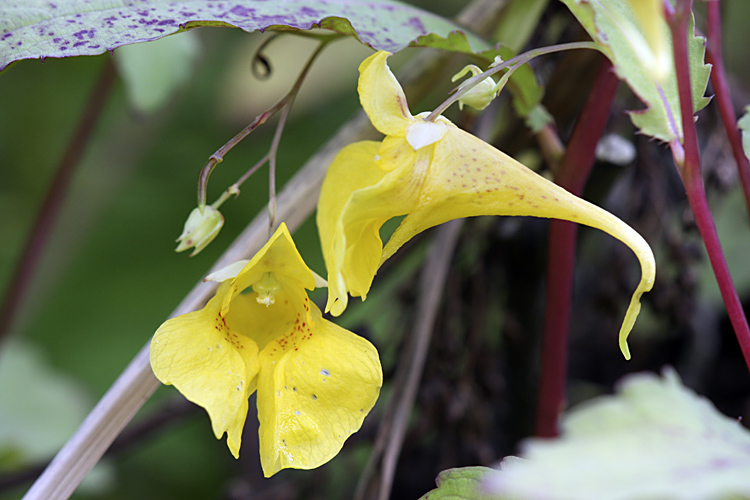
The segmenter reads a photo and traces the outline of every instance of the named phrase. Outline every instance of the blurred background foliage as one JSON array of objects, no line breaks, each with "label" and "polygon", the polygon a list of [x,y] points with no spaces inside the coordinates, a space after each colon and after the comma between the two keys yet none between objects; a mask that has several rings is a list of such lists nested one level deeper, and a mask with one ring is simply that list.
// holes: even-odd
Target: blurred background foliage
[{"label": "blurred background foliage", "polygon": [[[30,483],[19,479],[31,468],[53,455],[155,330],[240,231],[267,204],[267,172],[262,170],[242,187],[242,195],[221,207],[227,222],[219,237],[196,258],[174,254],[174,241],[194,204],[198,171],[211,154],[288,89],[313,47],[308,39],[285,36],[268,47],[271,77],[261,82],[250,71],[255,49],[267,35],[216,28],[197,29],[195,58],[180,87],[151,113],[135,110],[121,81],[117,83],[78,170],[18,321],[0,354],[0,500],[19,498]],[[584,196],[619,215],[644,234],[656,252],[660,272],[655,290],[644,297],[644,310],[632,336],[633,362],[624,362],[617,348],[616,332],[637,272],[628,250],[595,231],[581,230],[572,331],[569,395],[571,404],[608,391],[624,373],[674,364],[686,384],[707,395],[729,416],[750,415],[750,383],[667,149],[636,135],[624,111],[640,105],[623,85],[607,128],[634,148],[635,158],[623,165],[600,161]],[[518,440],[532,434],[539,339],[542,324],[546,221],[530,219],[476,218],[467,223],[453,262],[413,420],[402,453],[392,499],[415,499],[430,489],[437,472],[449,467],[492,463],[515,451]],[[183,401],[171,387],[160,389],[74,497],[90,499],[351,498],[391,389],[387,382],[380,403],[339,457],[315,472],[284,470],[268,481],[261,477],[257,452],[257,423],[251,410],[240,460],[232,459],[222,441],[214,440],[206,413]],[[91,89],[112,56],[19,62],[0,74],[0,237],[0,285],[8,284],[56,167],[78,123]],[[278,187],[359,108],[356,92],[357,65],[371,51],[348,39],[336,42],[315,65],[296,102],[279,151]],[[371,339],[380,350],[387,380],[393,374],[410,327],[417,293],[416,278],[431,238],[430,231],[404,249],[382,269],[366,302],[355,301],[339,323]],[[747,255],[750,233],[726,140],[713,105],[698,115],[709,194],[732,272],[745,301],[750,290]],[[542,59],[534,67],[547,92],[544,101],[565,140],[601,59],[586,50]],[[482,116],[447,114],[463,127],[492,129],[498,147],[534,166],[543,166],[532,137],[504,97]],[[725,56],[738,109],[748,102],[750,75],[745,48],[750,44],[750,4],[740,0],[724,0]],[[268,151],[274,127],[271,121],[232,150],[210,178],[209,202]],[[554,1],[543,7],[539,23],[528,28],[529,47],[587,38],[565,7]],[[428,83],[434,89],[423,102],[411,102],[414,113],[435,107],[451,88],[449,76],[471,60],[453,55]],[[311,269],[326,275],[312,218],[294,236]],[[453,16],[464,2],[416,2],[440,15]],[[395,72],[421,49],[407,49],[393,58]]]}]

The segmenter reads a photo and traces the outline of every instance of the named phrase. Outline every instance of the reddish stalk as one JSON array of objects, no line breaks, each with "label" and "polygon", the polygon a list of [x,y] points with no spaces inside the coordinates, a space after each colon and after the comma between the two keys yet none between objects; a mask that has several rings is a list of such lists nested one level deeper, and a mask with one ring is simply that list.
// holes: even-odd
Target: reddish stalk
[{"label": "reddish stalk", "polygon": [[62,158],[59,163],[55,174],[33,227],[26,242],[18,264],[8,287],[0,309],[0,342],[7,336],[25,299],[50,236],[60,213],[60,209],[66,198],[71,181],[107,101],[116,79],[113,61],[109,57],[104,64],[102,72],[90,96],[85,110]]},{"label": "reddish stalk", "polygon": [[[567,370],[568,341],[572,301],[573,275],[575,260],[577,225],[572,222],[550,219],[546,293],[545,317],[536,421],[536,435],[540,437],[555,437],[558,433],[558,418],[564,407]],[[611,70],[611,63],[605,59],[602,63],[584,107],[573,132],[555,180],[558,184],[574,194],[580,196],[594,164],[596,146],[604,130],[619,81]]]},{"label": "reddish stalk", "polygon": [[727,266],[707,200],[701,172],[701,166],[695,125],[693,119],[693,107],[690,80],[690,72],[688,52],[688,24],[691,16],[692,0],[678,0],[674,10],[667,9],[667,19],[673,38],[674,56],[682,119],[684,160],[680,166],[681,151],[674,154],[677,166],[681,174],[689,202],[694,213],[697,226],[705,245],[723,299],[732,325],[746,363],[750,371],[750,329],[738,295]]},{"label": "reddish stalk", "polygon": [[748,208],[750,213],[750,163],[743,150],[741,134],[737,127],[737,118],[735,114],[727,81],[722,52],[722,35],[720,9],[720,5],[718,0],[707,1],[707,61],[713,65],[711,72],[711,81],[714,88],[716,101],[719,109],[723,124],[727,134],[738,169],[739,177]]}]

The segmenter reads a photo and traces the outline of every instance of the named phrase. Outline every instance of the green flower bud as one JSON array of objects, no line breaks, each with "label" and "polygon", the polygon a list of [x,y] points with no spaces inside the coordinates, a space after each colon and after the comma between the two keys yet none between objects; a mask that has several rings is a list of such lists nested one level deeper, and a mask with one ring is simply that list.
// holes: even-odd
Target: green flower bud
[{"label": "green flower bud", "polygon": [[[475,85],[462,96],[459,99],[459,108],[463,110],[463,105],[468,105],[478,110],[482,110],[486,108],[496,96],[498,90],[495,82],[490,76]],[[483,71],[475,65],[467,65],[462,71],[453,76],[452,81],[456,81],[468,72],[471,72],[473,77],[479,74]],[[458,87],[457,91],[459,92],[466,86],[466,81]]]},{"label": "green flower bud", "polygon": [[205,206],[202,211],[197,207],[193,209],[185,223],[183,231],[177,240],[179,244],[175,251],[181,252],[194,247],[195,249],[190,256],[194,256],[204,249],[218,234],[224,223],[224,217],[219,211],[211,206]]}]

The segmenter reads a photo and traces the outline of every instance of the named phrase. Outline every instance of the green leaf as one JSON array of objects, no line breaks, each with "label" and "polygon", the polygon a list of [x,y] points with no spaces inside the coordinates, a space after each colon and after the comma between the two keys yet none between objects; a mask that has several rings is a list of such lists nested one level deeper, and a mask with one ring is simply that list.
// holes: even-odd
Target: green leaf
[{"label": "green leaf", "polygon": [[[4,344],[0,356],[0,442],[0,471],[7,472],[45,460],[57,452],[83,420],[92,405],[88,394],[78,382],[50,368],[37,350],[29,344],[12,339]],[[108,464],[100,462],[89,474],[78,491],[101,495],[111,489],[114,480],[113,471]]]},{"label": "green leaf", "polygon": [[139,111],[145,113],[153,112],[162,105],[180,84],[188,80],[194,59],[198,51],[199,41],[192,31],[175,36],[165,38],[149,44],[137,44],[121,47],[115,51],[114,58],[126,86],[127,94],[132,105]]},{"label": "green leaf", "polygon": [[632,375],[619,384],[617,395],[597,398],[571,411],[564,419],[562,437],[555,440],[531,439],[522,446],[522,455],[526,460],[514,463],[488,479],[487,487],[490,491],[528,498],[593,500],[670,499],[712,500],[732,496],[750,498],[750,431],[742,427],[737,420],[721,415],[709,401],[683,386],[673,369],[665,369],[662,379],[651,373]]},{"label": "green leaf", "polygon": [[745,113],[739,120],[737,126],[741,130],[742,138],[742,143],[745,156],[750,160],[750,106],[745,107]]},{"label": "green leaf", "polygon": [[485,493],[482,489],[482,483],[488,473],[494,473],[494,470],[486,467],[476,466],[472,467],[468,467],[448,469],[440,472],[436,480],[437,488],[423,495],[419,500],[497,500],[497,496],[491,496]]},{"label": "green leaf", "polygon": [[33,58],[97,55],[124,45],[155,40],[174,33],[201,26],[223,26],[236,27],[249,32],[280,29],[304,30],[319,27],[351,36],[377,50],[397,51],[426,34],[439,35],[416,42],[421,46],[441,45],[448,39],[451,45],[461,45],[473,51],[486,49],[487,45],[482,40],[442,17],[395,0],[346,0],[335,2],[324,0],[237,0],[231,3],[191,0],[134,2],[127,0],[59,0],[52,2],[45,0],[4,1],[0,7],[0,71],[14,61]]},{"label": "green leaf", "polygon": [[79,384],[46,366],[43,359],[35,349],[19,342],[7,342],[3,347],[0,359],[0,440],[0,457],[12,457],[13,461],[0,462],[0,469],[33,462],[47,458],[55,452],[68,438],[85,416],[88,409],[92,406],[88,395]]},{"label": "green leaf", "polygon": [[[631,2],[626,0],[593,1],[589,0],[562,0],[572,12],[594,40],[598,42],[613,64],[617,76],[628,84],[632,90],[647,107],[643,110],[630,111],[631,119],[640,132],[666,142],[682,141],[681,115],[672,52],[672,41],[666,21],[662,18],[655,24],[664,40],[663,53],[656,54],[650,49]],[[704,63],[705,39],[694,35],[694,26],[690,21],[688,46],[694,113],[706,106],[710,100],[704,96],[710,72],[710,66]],[[658,63],[658,71],[653,68]]]}]

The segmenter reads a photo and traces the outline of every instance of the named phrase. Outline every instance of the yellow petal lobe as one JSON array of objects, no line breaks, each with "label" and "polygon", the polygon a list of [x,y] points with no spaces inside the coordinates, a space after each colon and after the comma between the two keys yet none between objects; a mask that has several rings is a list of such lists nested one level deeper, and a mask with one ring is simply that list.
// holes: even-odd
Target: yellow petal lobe
[{"label": "yellow petal lobe", "polygon": [[382,372],[376,350],[368,341],[322,318],[320,311],[314,304],[309,303],[309,313],[290,335],[269,344],[261,353],[261,369],[258,381],[257,405],[260,424],[259,433],[262,466],[265,476],[269,477],[283,468],[312,469],[328,461],[338,453],[346,439],[360,428],[365,417],[376,402],[382,383]]},{"label": "yellow petal lobe", "polygon": [[228,447],[234,456],[238,458],[242,431],[248,410],[248,398],[254,389],[252,382],[259,371],[258,348],[255,342],[230,328],[221,314],[221,304],[229,289],[228,283],[221,286],[215,297],[211,299],[204,309],[179,316],[166,321],[156,332],[152,340],[150,350],[150,362],[155,375],[162,383],[175,386],[188,400],[205,408],[210,417],[214,434],[219,439],[226,431]]},{"label": "yellow petal lobe", "polygon": [[360,77],[358,85],[358,90],[362,106],[376,129],[385,135],[404,136],[406,127],[413,118],[409,110],[407,101],[401,86],[387,65],[386,60],[390,53],[383,51],[379,51],[363,61],[359,67]]},{"label": "yellow petal lobe", "polygon": [[352,296],[366,297],[373,278],[379,266],[382,247],[379,230],[383,223],[394,217],[406,214],[417,206],[420,188],[425,176],[433,146],[426,146],[416,153],[405,139],[388,137],[379,148],[377,142],[365,141],[346,146],[335,158],[329,169],[321,190],[317,220],[328,273],[329,295],[326,311],[338,317],[345,309],[348,301],[347,289]]},{"label": "yellow petal lobe", "polygon": [[285,223],[282,223],[270,239],[244,267],[233,280],[231,290],[225,297],[223,303],[222,310],[225,314],[230,304],[237,294],[261,280],[264,274],[272,272],[280,279],[300,288],[306,288],[311,290],[315,288],[315,280],[312,273],[305,263],[296,247]]}]

